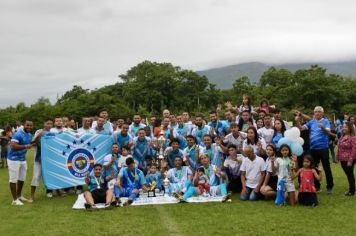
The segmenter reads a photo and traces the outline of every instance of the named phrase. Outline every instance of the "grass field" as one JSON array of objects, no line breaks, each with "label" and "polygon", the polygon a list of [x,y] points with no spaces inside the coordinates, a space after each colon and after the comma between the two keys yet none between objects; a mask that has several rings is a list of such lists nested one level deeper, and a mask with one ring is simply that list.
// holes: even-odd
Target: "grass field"
[{"label": "grass field", "polygon": [[[187,204],[142,206],[136,207],[119,208],[109,211],[87,212],[83,210],[72,210],[71,208],[75,200],[76,196],[47,199],[42,185],[38,190],[36,201],[32,204],[27,204],[21,207],[11,205],[11,199],[8,184],[8,174],[7,169],[0,169],[0,235],[133,235],[356,235],[356,197],[343,197],[343,192],[347,190],[347,181],[339,164],[332,164],[335,186],[333,195],[327,196],[325,192],[325,183],[323,183],[323,192],[318,195],[321,204],[314,208],[298,206],[294,207],[276,207],[272,201],[246,202],[239,201],[237,194],[233,198],[233,202],[229,204],[213,203]],[[28,198],[32,176],[33,160],[33,151],[28,153],[28,165],[29,169],[23,195]]]}]

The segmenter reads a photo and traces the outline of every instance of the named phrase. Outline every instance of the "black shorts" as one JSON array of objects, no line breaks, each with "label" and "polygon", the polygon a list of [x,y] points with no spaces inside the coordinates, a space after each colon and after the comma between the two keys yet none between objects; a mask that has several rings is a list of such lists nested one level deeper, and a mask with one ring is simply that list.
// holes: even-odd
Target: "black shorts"
[{"label": "black shorts", "polygon": [[298,200],[299,204],[309,206],[314,206],[318,205],[318,201],[317,196],[315,192],[299,192],[298,196]]},{"label": "black shorts", "polygon": [[273,189],[275,191],[277,191],[277,187],[278,177],[277,175],[273,176],[270,176],[269,180],[270,181],[266,184]]},{"label": "black shorts", "polygon": [[100,203],[106,203],[106,189],[96,189],[92,191],[91,192],[92,196],[95,204]]}]

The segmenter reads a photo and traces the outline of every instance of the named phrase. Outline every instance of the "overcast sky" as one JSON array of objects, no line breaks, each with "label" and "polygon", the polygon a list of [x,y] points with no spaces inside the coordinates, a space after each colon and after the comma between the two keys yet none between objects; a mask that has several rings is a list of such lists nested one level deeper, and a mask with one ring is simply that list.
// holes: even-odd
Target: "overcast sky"
[{"label": "overcast sky", "polygon": [[101,0],[0,0],[0,107],[4,107],[25,101],[28,106],[42,96],[50,98],[52,102],[75,84],[91,89],[118,82],[118,74],[123,74],[131,67],[145,60],[161,62],[169,62],[187,69],[199,70],[226,65],[254,61],[273,63],[350,60],[356,58],[356,1],[300,0],[293,1],[279,0],[258,1],[216,0]]}]

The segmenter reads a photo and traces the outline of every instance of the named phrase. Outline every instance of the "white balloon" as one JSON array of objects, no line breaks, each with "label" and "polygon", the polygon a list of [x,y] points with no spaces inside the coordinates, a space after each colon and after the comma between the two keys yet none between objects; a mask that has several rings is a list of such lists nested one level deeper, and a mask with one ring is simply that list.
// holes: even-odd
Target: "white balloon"
[{"label": "white balloon", "polygon": [[284,137],[289,139],[293,141],[295,140],[294,137],[294,135],[291,129],[289,129],[284,132]]},{"label": "white balloon", "polygon": [[304,139],[300,137],[297,139],[297,141],[302,147],[304,143]]},{"label": "white balloon", "polygon": [[297,141],[297,140],[300,136],[300,131],[297,127],[293,127],[290,129],[285,131],[284,136],[292,140],[293,141]]}]

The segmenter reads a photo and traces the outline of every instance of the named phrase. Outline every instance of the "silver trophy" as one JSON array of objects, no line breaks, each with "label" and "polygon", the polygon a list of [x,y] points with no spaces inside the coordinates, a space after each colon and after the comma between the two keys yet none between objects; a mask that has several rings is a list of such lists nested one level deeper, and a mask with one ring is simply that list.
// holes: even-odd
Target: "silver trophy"
[{"label": "silver trophy", "polygon": [[[164,158],[164,147],[166,143],[166,138],[165,140],[163,129],[162,129],[160,133],[160,137],[157,140],[157,146],[158,148],[157,157],[159,164],[160,167],[162,167],[162,162]],[[163,181],[164,191],[164,195],[168,195],[169,181],[169,180],[167,177],[167,170],[165,173],[165,178]]]},{"label": "silver trophy", "polygon": [[163,152],[164,154],[164,146],[166,142],[166,139],[165,139],[163,131],[160,132],[160,136],[157,140],[157,146],[158,148],[157,157],[159,161],[162,161],[164,157]]}]

